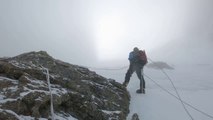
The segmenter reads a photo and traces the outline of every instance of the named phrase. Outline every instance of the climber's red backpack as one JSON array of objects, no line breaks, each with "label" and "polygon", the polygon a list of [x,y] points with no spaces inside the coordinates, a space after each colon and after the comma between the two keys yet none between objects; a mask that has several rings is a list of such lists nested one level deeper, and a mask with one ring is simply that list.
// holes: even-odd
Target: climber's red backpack
[{"label": "climber's red backpack", "polygon": [[143,65],[147,64],[148,60],[147,62],[147,57],[145,51],[146,50],[140,50],[139,53],[139,59]]}]

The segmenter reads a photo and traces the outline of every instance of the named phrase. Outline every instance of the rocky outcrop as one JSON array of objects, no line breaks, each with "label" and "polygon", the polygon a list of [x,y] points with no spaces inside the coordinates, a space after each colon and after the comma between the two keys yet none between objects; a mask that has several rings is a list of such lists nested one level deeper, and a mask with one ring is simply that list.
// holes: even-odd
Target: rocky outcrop
[{"label": "rocky outcrop", "polygon": [[3,59],[0,60],[0,119],[8,120],[29,119],[35,119],[40,118],[47,119],[51,117],[50,110],[50,95],[48,87],[46,80],[47,72],[42,68],[48,68],[53,96],[53,102],[55,114],[56,119],[64,120],[72,118],[72,119],[85,120],[125,120],[127,115],[129,111],[129,105],[130,97],[125,87],[118,83],[114,80],[105,78],[86,68],[77,65],[73,65],[53,58],[43,51],[38,52],[32,52],[23,54],[15,57]]},{"label": "rocky outcrop", "polygon": [[132,116],[131,120],[140,120],[137,113],[134,113]]},{"label": "rocky outcrop", "polygon": [[164,62],[158,61],[156,62],[152,62],[146,65],[146,67],[156,69],[167,69],[172,70],[175,68],[171,66]]}]

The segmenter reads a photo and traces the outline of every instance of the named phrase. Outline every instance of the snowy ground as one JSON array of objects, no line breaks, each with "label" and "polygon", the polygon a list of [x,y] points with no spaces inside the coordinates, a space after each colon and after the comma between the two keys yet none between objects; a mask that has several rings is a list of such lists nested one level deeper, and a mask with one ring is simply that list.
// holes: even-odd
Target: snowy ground
[{"label": "snowy ground", "polygon": [[[194,120],[213,120],[213,118],[209,118],[213,115],[213,102],[212,104],[213,98],[213,75],[212,73],[213,69],[213,65],[208,64],[193,64],[189,65],[176,65],[174,70],[165,70],[172,80],[178,91],[183,101],[188,103],[199,110],[211,116],[209,117],[197,111],[186,105],[186,107],[190,113]],[[170,95],[162,89],[149,79],[145,76],[146,86],[146,94],[136,94],[135,92],[139,87],[139,81],[134,73],[127,88],[131,94],[130,113],[128,117],[129,120],[133,113],[138,113],[141,120],[191,120],[191,119],[184,110],[183,106],[182,106],[180,101],[179,101],[174,97]],[[163,73],[159,70],[152,69],[148,68],[144,68],[144,73],[151,78],[161,86],[173,94],[176,95],[171,83]],[[97,73],[109,78],[112,78],[116,80],[121,83],[123,82],[125,73],[127,68],[120,70],[95,70]]]},{"label": "snowy ground", "polygon": [[[163,89],[169,90],[173,95],[177,95],[176,94],[172,85],[168,78],[161,72],[163,71],[147,68],[145,66],[144,73],[147,77],[145,76],[146,86],[146,94],[136,94],[135,92],[139,87],[139,81],[135,73],[133,75],[127,88],[131,95],[130,112],[128,119],[129,120],[134,113],[138,113],[141,120],[191,120],[191,119],[184,110],[183,106],[181,104],[177,99],[166,92]],[[204,114],[195,110],[190,107],[186,105],[187,108],[194,120],[213,120],[213,107],[213,75],[212,73],[213,69],[213,65],[209,64],[192,64],[190,65],[175,65],[173,70],[165,70],[174,83],[183,101],[189,104],[194,107],[200,111],[204,112]],[[108,78],[112,78],[116,80],[121,83],[123,82],[124,78],[127,68],[119,70],[111,70],[107,69],[103,70],[91,69],[91,70],[95,71],[99,74],[104,76]],[[21,120],[33,120],[34,118],[27,116],[19,116],[11,111],[5,111],[15,115]],[[5,101],[3,94],[0,94],[0,103]],[[58,119],[63,120],[61,116],[63,115],[58,115],[54,116]],[[69,116],[65,119],[74,120],[76,119],[71,116]],[[8,79],[14,82],[14,84],[18,84],[14,80]],[[153,80],[158,84],[157,86],[152,80]],[[54,88],[55,92],[57,95],[57,90]],[[47,119],[41,118],[39,120],[45,120]],[[160,88],[158,85],[159,85],[164,88]],[[153,78],[151,80],[148,77]],[[43,82],[38,84],[44,84]],[[206,116],[210,114],[210,117]]]}]

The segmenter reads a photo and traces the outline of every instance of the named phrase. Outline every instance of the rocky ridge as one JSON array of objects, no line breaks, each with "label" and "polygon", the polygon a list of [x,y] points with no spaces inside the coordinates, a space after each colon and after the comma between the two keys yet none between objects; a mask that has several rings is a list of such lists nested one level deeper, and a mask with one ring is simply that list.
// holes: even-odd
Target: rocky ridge
[{"label": "rocky ridge", "polygon": [[130,97],[125,87],[118,83],[114,80],[106,78],[95,73],[87,68],[76,65],[71,64],[55,59],[43,51],[26,53],[10,58],[4,58],[0,59],[0,120],[22,120],[26,119],[28,120],[41,119],[43,120],[51,118],[50,109],[50,94],[46,78],[48,73],[42,68],[48,68],[49,70],[50,81],[53,95],[53,103],[55,115],[55,118],[61,120],[77,119],[80,120],[125,120],[129,112],[129,105]]}]

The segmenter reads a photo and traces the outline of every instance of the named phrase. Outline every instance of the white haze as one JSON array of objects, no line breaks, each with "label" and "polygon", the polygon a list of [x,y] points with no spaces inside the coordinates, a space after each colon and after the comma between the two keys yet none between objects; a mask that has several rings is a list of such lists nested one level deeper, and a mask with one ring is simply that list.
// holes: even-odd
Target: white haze
[{"label": "white haze", "polygon": [[[205,61],[212,60],[212,55],[206,53],[212,49],[213,27],[213,0],[134,0],[130,1],[126,0],[64,0],[44,0],[0,0],[0,48],[1,46],[0,56],[13,56],[24,52],[44,50],[55,57],[71,63],[89,66],[94,66],[112,64],[116,65],[118,62],[119,65],[128,64],[127,57],[130,50],[136,46],[147,51],[148,56],[156,60],[164,60],[176,62],[181,62],[194,60],[191,56],[198,58],[202,57]],[[173,60],[170,58],[176,58]]]},{"label": "white haze", "polygon": [[[42,50],[46,51],[55,58],[71,63],[85,66],[114,68],[127,66],[128,62],[127,58],[130,51],[136,46],[146,50],[148,57],[155,61],[164,61],[175,67],[175,71],[167,71],[174,81],[184,101],[191,102],[191,104],[208,113],[211,114],[212,110],[211,98],[213,88],[212,83],[212,68],[213,54],[211,53],[213,49],[213,0],[118,0],[0,0],[0,57],[9,56],[14,56],[25,52]],[[147,86],[147,94],[141,96],[135,93],[139,82],[134,74],[127,89],[129,90],[132,97],[130,107],[130,114],[128,118],[136,111],[143,120],[154,120],[158,119],[163,120],[167,119],[188,120],[188,119],[179,102],[168,96],[159,88],[153,83],[146,78]],[[163,75],[159,76],[159,71],[145,68],[145,73],[156,80],[165,88],[171,90],[173,89]],[[96,70],[96,72],[107,77],[113,78],[122,83],[127,69],[123,69],[120,71],[101,71]],[[209,119],[189,108],[188,109],[196,119]]]}]

